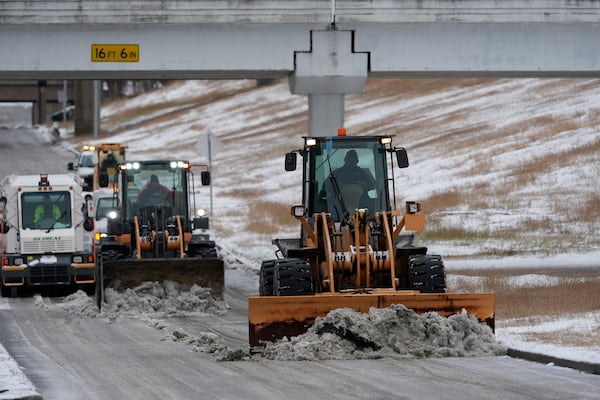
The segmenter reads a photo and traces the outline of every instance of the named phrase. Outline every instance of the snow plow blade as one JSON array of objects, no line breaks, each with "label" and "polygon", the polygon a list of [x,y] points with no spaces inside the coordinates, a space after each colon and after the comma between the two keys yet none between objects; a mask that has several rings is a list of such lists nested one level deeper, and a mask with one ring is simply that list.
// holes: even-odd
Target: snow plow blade
[{"label": "snow plow blade", "polygon": [[216,258],[158,258],[154,259],[142,259],[106,261],[101,264],[101,273],[104,288],[109,287],[119,290],[136,287],[147,281],[155,282],[172,281],[183,284],[195,284],[205,287],[211,287],[214,297],[223,298],[224,282],[224,265],[223,260]]},{"label": "snow plow blade", "polygon": [[284,337],[292,337],[304,333],[313,325],[316,318],[325,316],[332,310],[340,308],[349,308],[359,312],[368,312],[371,307],[385,308],[393,304],[402,304],[420,314],[433,311],[443,316],[448,316],[461,313],[464,308],[468,314],[474,314],[481,323],[485,323],[494,329],[495,307],[495,293],[421,293],[417,291],[396,291],[384,290],[374,290],[370,293],[327,293],[304,296],[260,296],[250,297],[248,305],[249,325],[249,341],[250,347],[257,347],[263,342],[270,342],[278,340]]}]

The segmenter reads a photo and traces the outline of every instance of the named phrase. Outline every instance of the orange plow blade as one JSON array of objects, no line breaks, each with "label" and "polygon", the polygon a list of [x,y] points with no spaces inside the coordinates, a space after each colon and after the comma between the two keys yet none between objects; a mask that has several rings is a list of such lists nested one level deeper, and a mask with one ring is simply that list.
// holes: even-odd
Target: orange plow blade
[{"label": "orange plow blade", "polygon": [[374,290],[370,293],[326,293],[307,296],[260,296],[250,297],[248,305],[249,325],[249,343],[251,347],[259,346],[261,342],[271,342],[286,337],[292,337],[304,333],[313,325],[316,318],[325,316],[332,310],[340,308],[349,308],[359,312],[368,312],[371,307],[384,308],[394,304],[402,304],[420,314],[432,311],[444,316],[461,313],[463,309],[469,314],[475,315],[479,321],[488,325],[494,330],[495,306],[495,293],[420,293],[416,291],[406,291]]}]

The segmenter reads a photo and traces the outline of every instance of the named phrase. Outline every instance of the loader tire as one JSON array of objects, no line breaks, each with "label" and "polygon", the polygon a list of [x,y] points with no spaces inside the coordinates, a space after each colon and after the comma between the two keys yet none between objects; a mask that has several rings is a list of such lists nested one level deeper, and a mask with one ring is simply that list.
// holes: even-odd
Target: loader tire
[{"label": "loader tire", "polygon": [[267,260],[262,262],[259,275],[259,296],[273,296],[273,276],[275,264],[276,260]]},{"label": "loader tire", "polygon": [[201,248],[196,250],[195,251],[193,257],[198,258],[218,258],[217,251],[215,248]]},{"label": "loader tire", "polygon": [[111,249],[107,250],[102,250],[101,255],[103,262],[120,260],[126,257],[123,253],[117,250]]},{"label": "loader tire", "polygon": [[441,256],[437,255],[416,255],[409,258],[409,277],[411,288],[419,291],[423,293],[442,293],[446,292],[446,282],[444,264]]},{"label": "loader tire", "polygon": [[1,285],[0,290],[1,297],[17,297],[18,293],[18,291],[16,287],[12,287],[2,286]]},{"label": "loader tire", "polygon": [[309,262],[305,260],[289,258],[276,261],[273,276],[273,294],[276,296],[287,296],[310,295],[315,294],[311,271]]}]

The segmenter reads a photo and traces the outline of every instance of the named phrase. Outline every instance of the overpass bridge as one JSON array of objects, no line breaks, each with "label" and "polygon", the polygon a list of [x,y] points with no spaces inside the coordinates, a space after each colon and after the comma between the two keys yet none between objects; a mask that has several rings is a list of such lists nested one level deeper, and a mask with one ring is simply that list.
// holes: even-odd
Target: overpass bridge
[{"label": "overpass bridge", "polygon": [[598,77],[600,73],[600,2],[593,0],[377,0],[289,0],[285,1],[247,0],[210,1],[114,0],[19,1],[5,0],[0,5],[0,79],[75,79],[79,80],[122,79],[264,79],[288,77],[291,93],[307,95],[309,107],[309,134],[332,132],[344,124],[344,95],[362,92],[367,77],[401,78],[413,77]]}]

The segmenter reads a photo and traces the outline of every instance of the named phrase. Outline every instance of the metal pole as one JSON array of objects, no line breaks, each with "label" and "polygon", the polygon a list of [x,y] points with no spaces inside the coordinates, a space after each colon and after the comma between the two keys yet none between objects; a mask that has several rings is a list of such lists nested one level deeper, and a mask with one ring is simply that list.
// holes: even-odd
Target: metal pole
[{"label": "metal pole", "polygon": [[67,116],[67,110],[66,112],[67,104],[67,80],[63,80],[63,97],[62,101],[63,105],[63,123],[65,128],[66,128]]},{"label": "metal pole", "polygon": [[93,120],[93,138],[97,140],[99,128],[99,103],[98,98],[99,94],[98,85],[99,81],[94,79],[93,84]]},{"label": "metal pole", "polygon": [[209,185],[210,201],[210,208],[209,212],[211,217],[213,213],[213,203],[212,182],[212,160],[211,139],[211,133],[209,129],[208,134],[208,143],[207,141],[208,147],[208,152],[209,168],[209,172],[211,175],[211,184]]}]

